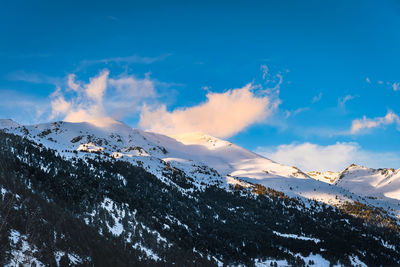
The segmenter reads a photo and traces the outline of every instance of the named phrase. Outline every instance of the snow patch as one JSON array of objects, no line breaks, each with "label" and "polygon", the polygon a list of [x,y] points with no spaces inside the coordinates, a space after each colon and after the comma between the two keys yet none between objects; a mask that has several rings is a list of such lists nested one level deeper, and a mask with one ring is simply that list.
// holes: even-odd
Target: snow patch
[{"label": "snow patch", "polygon": [[96,144],[90,142],[86,144],[80,144],[78,148],[77,147],[77,151],[81,151],[93,153],[94,152],[100,152],[104,151],[104,148],[99,146],[96,146]]},{"label": "snow patch", "polygon": [[282,237],[289,238],[297,239],[302,240],[309,241],[313,241],[317,243],[321,242],[321,240],[316,238],[309,237],[296,235],[297,234],[287,234],[281,233],[274,231],[273,232],[274,234]]}]

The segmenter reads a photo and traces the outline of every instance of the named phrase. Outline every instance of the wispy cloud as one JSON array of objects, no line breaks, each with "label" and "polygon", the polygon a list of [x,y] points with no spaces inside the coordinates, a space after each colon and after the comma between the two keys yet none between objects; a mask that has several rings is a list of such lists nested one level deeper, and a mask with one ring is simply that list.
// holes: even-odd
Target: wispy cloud
[{"label": "wispy cloud", "polygon": [[5,77],[7,80],[18,81],[41,84],[52,84],[56,85],[61,83],[62,82],[61,78],[49,76],[41,73],[32,72],[28,72],[21,70],[22,71],[18,71],[6,74]]},{"label": "wispy cloud", "polygon": [[122,75],[115,78],[110,78],[109,81],[110,86],[114,89],[114,93],[110,95],[105,104],[106,105],[106,109],[110,111],[112,116],[116,118],[122,118],[127,115],[137,114],[140,112],[142,105],[142,101],[147,100],[155,100],[158,96],[156,91],[156,87],[160,88],[165,87],[169,88],[171,85],[167,83],[163,83],[153,79],[151,79],[150,74],[146,74],[144,78],[138,78],[132,75]]},{"label": "wispy cloud", "polygon": [[347,136],[351,134],[349,129],[339,127],[323,126],[313,126],[307,127],[301,126],[297,126],[292,128],[293,132],[294,132],[299,136],[301,136],[305,138],[317,136],[318,137],[327,138],[340,137]]},{"label": "wispy cloud", "polygon": [[267,65],[263,64],[260,68],[263,74],[262,75],[263,80],[266,80],[268,75],[269,75],[269,69]]},{"label": "wispy cloud", "polygon": [[120,19],[114,16],[113,16],[110,15],[106,17],[109,19],[115,21],[120,21]]},{"label": "wispy cloud", "polygon": [[396,91],[400,90],[400,82],[394,82],[392,85],[393,90]]},{"label": "wispy cloud", "polygon": [[298,115],[299,114],[310,109],[310,107],[302,107],[291,111],[287,110],[285,112],[285,117],[287,118]]},{"label": "wispy cloud", "polygon": [[286,110],[284,111],[285,117],[286,118],[292,117],[297,115],[305,111],[311,110],[310,109],[312,104],[314,104],[321,100],[322,96],[322,93],[317,94],[319,95],[314,96],[311,102],[311,105],[303,107],[298,108],[293,110]]},{"label": "wispy cloud", "polygon": [[283,77],[281,73],[274,74],[272,73],[267,65],[264,64],[260,66],[260,68],[262,72],[262,78],[264,81],[265,89],[263,89],[264,92],[269,93],[279,94],[280,92],[280,88],[283,82]]},{"label": "wispy cloud", "polygon": [[138,103],[144,99],[156,96],[155,90],[153,82],[148,74],[142,79],[134,76],[125,74],[114,78],[109,77],[110,74],[108,70],[103,70],[97,76],[90,78],[88,83],[76,80],[76,76],[73,74],[68,75],[67,83],[64,88],[58,87],[51,97],[52,112],[49,118],[63,117],[64,120],[73,122],[90,121],[108,121],[112,118],[120,119],[127,115],[138,113]]},{"label": "wispy cloud", "polygon": [[46,83],[55,85],[55,90],[49,97],[37,98],[11,91],[1,90],[0,97],[5,94],[0,101],[0,109],[6,114],[14,115],[13,110],[17,113],[26,115],[13,117],[20,122],[29,123],[35,123],[42,121],[59,119],[76,122],[81,121],[90,121],[102,119],[107,121],[109,119],[138,118],[145,99],[150,105],[160,97],[156,91],[156,87],[160,89],[161,93],[168,89],[169,96],[160,95],[164,98],[168,98],[173,90],[173,87],[184,85],[168,82],[159,81],[150,77],[150,73],[145,74],[144,77],[139,77],[126,73],[116,76],[110,76],[110,73],[106,68],[96,76],[89,78],[89,81],[84,81],[79,79],[76,74],[72,73],[62,78],[54,78],[43,74],[22,72],[24,71],[12,73],[6,76],[10,80],[19,81],[23,81],[31,83],[44,84]]},{"label": "wispy cloud", "polygon": [[347,95],[338,99],[338,106],[341,108],[345,108],[346,103],[349,101],[354,99],[358,97],[357,95]]},{"label": "wispy cloud", "polygon": [[311,103],[313,104],[319,102],[321,100],[322,96],[322,92],[321,91],[318,95],[314,96]]},{"label": "wispy cloud", "polygon": [[369,129],[374,128],[381,127],[385,125],[396,124],[399,129],[400,127],[400,120],[399,116],[392,111],[388,111],[386,115],[383,117],[377,117],[370,119],[365,116],[361,119],[352,120],[351,133],[354,134],[358,133],[364,129]]},{"label": "wispy cloud", "polygon": [[82,60],[78,68],[79,69],[92,65],[96,64],[100,64],[121,63],[128,63],[147,64],[151,64],[155,62],[164,60],[172,54],[164,54],[156,57],[145,57],[137,55],[134,55],[122,57],[113,57],[100,59],[86,60]]},{"label": "wispy cloud", "polygon": [[379,152],[373,152],[362,149],[358,143],[352,142],[340,142],[330,145],[325,146],[306,142],[308,143],[295,143],[267,148],[259,147],[256,152],[273,160],[284,164],[298,167],[304,171],[341,171],[348,166],[353,163],[370,167],[391,167],[400,168],[400,156],[398,153],[390,152],[385,153]]},{"label": "wispy cloud", "polygon": [[[400,82],[394,81],[396,82],[390,82],[386,81],[378,80],[376,83],[380,85],[384,85],[388,86],[394,90],[395,91],[400,91]],[[368,77],[367,76],[366,81],[369,84],[373,84],[372,80]]]},{"label": "wispy cloud", "polygon": [[12,90],[6,90],[2,89],[0,92],[0,114],[7,114],[7,117],[11,118],[20,123],[27,124],[31,124],[46,119],[51,109],[48,99],[44,98],[39,98],[35,96],[27,94]]}]

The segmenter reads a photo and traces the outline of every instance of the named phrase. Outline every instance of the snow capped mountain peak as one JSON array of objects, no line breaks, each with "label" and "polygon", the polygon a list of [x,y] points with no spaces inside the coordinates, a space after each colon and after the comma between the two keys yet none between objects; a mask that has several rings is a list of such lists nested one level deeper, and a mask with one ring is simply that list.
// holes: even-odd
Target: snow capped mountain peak
[{"label": "snow capped mountain peak", "polygon": [[19,124],[11,119],[0,119],[0,129],[6,128],[17,127],[19,126]]},{"label": "snow capped mountain peak", "polygon": [[359,165],[352,163],[354,164],[351,164],[343,171],[354,170],[369,169],[363,166]]},{"label": "snow capped mountain peak", "polygon": [[201,145],[205,146],[209,149],[217,149],[225,146],[229,146],[233,144],[229,142],[200,132],[192,132],[190,133],[185,133],[181,134],[173,135],[171,137],[182,143],[186,145]]},{"label": "snow capped mountain peak", "polygon": [[383,199],[386,198],[400,200],[400,169],[396,170],[391,168],[375,169],[365,167],[352,164],[341,173],[335,184],[357,194],[371,198]]}]

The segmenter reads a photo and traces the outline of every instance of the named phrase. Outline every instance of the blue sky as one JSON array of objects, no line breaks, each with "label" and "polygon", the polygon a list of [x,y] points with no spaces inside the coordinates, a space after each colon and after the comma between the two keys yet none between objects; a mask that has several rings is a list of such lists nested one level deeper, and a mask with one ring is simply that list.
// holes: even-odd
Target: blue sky
[{"label": "blue sky", "polygon": [[[400,49],[400,1],[209,1],[198,2],[176,1],[149,1],[125,3],[121,1],[12,1],[3,4],[0,13],[0,118],[11,118],[21,123],[35,123],[66,118],[73,111],[95,109],[84,101],[98,102],[85,93],[92,81],[104,75],[105,86],[101,100],[101,115],[116,117],[130,125],[168,133],[172,127],[176,131],[197,130],[214,134],[283,163],[297,165],[304,169],[338,170],[353,162],[373,167],[389,167],[400,168],[399,102],[400,98]],[[214,112],[221,125],[208,124],[209,112]],[[219,108],[219,101],[223,102],[232,108]],[[71,89],[71,82],[79,87],[76,91]],[[250,110],[259,104],[261,109]],[[59,109],[62,103],[66,105],[65,109]]]}]

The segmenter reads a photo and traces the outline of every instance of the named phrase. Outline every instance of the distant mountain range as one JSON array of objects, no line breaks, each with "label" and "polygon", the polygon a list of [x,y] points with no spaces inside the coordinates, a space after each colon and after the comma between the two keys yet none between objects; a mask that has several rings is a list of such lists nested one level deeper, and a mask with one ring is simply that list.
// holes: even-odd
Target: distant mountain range
[{"label": "distant mountain range", "polygon": [[[33,125],[20,125],[10,119],[0,120],[1,138],[1,155],[0,184],[2,197],[0,237],[4,242],[0,255],[3,265],[27,264],[64,266],[73,265],[107,265],[123,266],[142,265],[254,265],[258,266],[291,265],[297,266],[314,265],[318,266],[341,265],[400,265],[399,241],[400,191],[400,169],[370,169],[352,164],[342,172],[304,172],[295,167],[280,164],[229,142],[201,133],[192,133],[170,136],[134,129],[119,121],[71,123],[62,121]],[[94,246],[89,240],[79,243],[79,235],[96,240]],[[29,224],[26,214],[38,217],[39,221]],[[53,238],[34,235],[51,230]],[[75,225],[74,229],[62,226],[67,221]],[[59,215],[62,221],[52,217],[48,210]],[[38,210],[29,206],[34,202]]]}]

